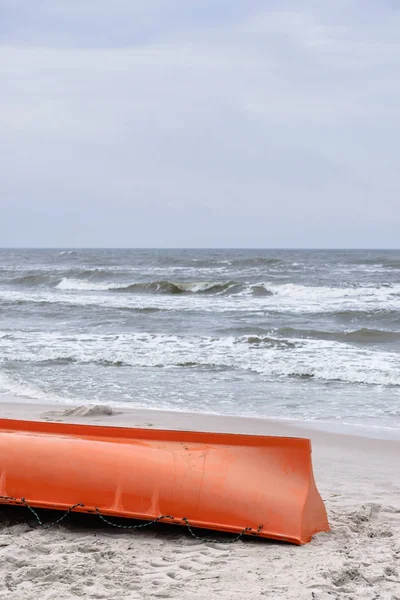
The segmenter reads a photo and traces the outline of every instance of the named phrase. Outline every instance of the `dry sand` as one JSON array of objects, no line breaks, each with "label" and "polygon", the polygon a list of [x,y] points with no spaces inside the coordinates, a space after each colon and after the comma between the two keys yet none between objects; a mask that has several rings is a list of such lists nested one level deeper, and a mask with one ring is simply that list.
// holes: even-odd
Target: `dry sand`
[{"label": "dry sand", "polygon": [[116,425],[303,436],[312,438],[314,471],[318,487],[326,503],[332,531],[317,535],[310,544],[300,547],[281,543],[250,539],[230,545],[198,542],[185,530],[165,525],[131,533],[105,527],[87,516],[73,516],[65,524],[45,531],[39,528],[24,509],[0,508],[0,597],[12,600],[133,599],[169,598],[186,600],[232,600],[273,598],[302,600],[365,599],[400,600],[400,442],[326,433],[261,419],[233,418],[154,411],[117,409],[116,414],[106,407],[63,407],[59,405],[37,405],[18,402],[10,398],[0,404],[0,416]]}]

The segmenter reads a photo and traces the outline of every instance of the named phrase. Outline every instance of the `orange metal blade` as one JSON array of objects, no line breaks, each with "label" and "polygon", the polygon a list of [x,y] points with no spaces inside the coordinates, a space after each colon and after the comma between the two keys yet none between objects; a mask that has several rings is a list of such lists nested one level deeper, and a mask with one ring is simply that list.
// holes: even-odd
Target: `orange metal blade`
[{"label": "orange metal blade", "polygon": [[30,506],[66,510],[76,503],[83,503],[76,510],[87,512],[99,510],[101,514],[149,520],[165,515],[172,515],[175,523],[185,525],[187,520],[191,526],[240,533],[246,528],[252,528],[245,533],[301,544],[308,542],[315,533],[329,530],[325,508],[314,482],[311,460],[311,444],[309,439],[127,428],[35,422],[0,419],[0,503],[16,503],[23,497]]}]

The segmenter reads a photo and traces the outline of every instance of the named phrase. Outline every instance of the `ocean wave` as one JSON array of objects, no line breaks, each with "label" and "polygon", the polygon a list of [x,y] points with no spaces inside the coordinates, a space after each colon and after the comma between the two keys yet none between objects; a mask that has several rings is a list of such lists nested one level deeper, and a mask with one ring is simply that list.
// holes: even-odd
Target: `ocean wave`
[{"label": "ocean wave", "polygon": [[174,295],[209,295],[254,297],[256,299],[269,298],[268,303],[273,310],[274,301],[286,309],[302,310],[320,312],[334,311],[337,307],[342,311],[347,308],[351,310],[368,308],[374,309],[373,303],[382,305],[389,303],[400,308],[400,283],[381,283],[373,285],[334,286],[318,285],[305,285],[297,283],[278,283],[271,281],[210,280],[182,281],[171,279],[161,279],[142,281],[127,281],[130,272],[117,272],[106,269],[73,269],[66,272],[64,276],[59,272],[38,271],[37,273],[26,273],[9,281],[7,285],[23,286],[34,290],[50,289],[73,292],[103,292],[123,294]]},{"label": "ocean wave", "polygon": [[13,285],[30,286],[41,286],[52,281],[52,277],[47,274],[43,273],[36,273],[34,274],[28,274],[11,279],[9,283]]},{"label": "ocean wave", "polygon": [[236,343],[246,343],[255,347],[260,346],[275,346],[287,348],[296,348],[296,342],[285,339],[282,339],[268,335],[260,335],[252,334],[254,335],[239,337]]},{"label": "ocean wave", "polygon": [[355,285],[351,287],[347,286],[316,286],[296,284],[292,283],[280,284],[271,283],[267,284],[272,293],[284,297],[294,297],[298,299],[306,298],[313,299],[313,298],[323,300],[324,298],[331,299],[331,298],[350,299],[355,297],[362,298],[383,297],[400,295],[400,283],[390,283],[366,286],[364,285]]},{"label": "ocean wave", "polygon": [[372,266],[397,270],[395,269],[400,269],[400,258],[392,258],[381,256],[375,256],[377,257],[366,258],[368,257],[353,258],[349,259],[347,263],[344,264],[344,266],[348,266],[348,264],[353,264],[362,266],[365,265],[370,265]]},{"label": "ocean wave", "polygon": [[276,334],[291,338],[306,338],[337,341],[342,342],[349,342],[366,344],[371,343],[378,343],[376,344],[387,343],[400,342],[400,331],[393,331],[365,328],[361,328],[356,330],[338,331],[327,331],[311,329],[300,329],[287,327],[276,330]]},{"label": "ocean wave", "polygon": [[400,283],[376,287],[347,287],[309,286],[294,284],[274,284],[266,282],[242,283],[235,281],[210,281],[190,282],[158,281],[125,283],[103,282],[65,278],[58,283],[58,287],[21,290],[0,289],[0,300],[5,304],[56,304],[80,307],[90,306],[107,309],[136,310],[145,308],[157,310],[226,313],[239,311],[243,314],[278,314],[295,315],[304,314],[325,315],[343,323],[360,322],[361,317],[383,322],[393,318],[392,326],[400,321]]},{"label": "ocean wave", "polygon": [[230,370],[239,372],[251,372],[266,378],[292,378],[387,386],[400,386],[400,356],[396,352],[373,350],[335,341],[309,339],[297,340],[295,344],[291,339],[284,340],[272,336],[268,339],[251,339],[247,336],[218,338],[142,333],[111,335],[94,334],[90,335],[76,334],[65,335],[48,332],[20,332],[7,339],[0,338],[0,354],[3,365],[28,363],[41,366],[70,363],[141,368],[197,368],[211,370]]},{"label": "ocean wave", "polygon": [[[49,367],[75,365],[96,365],[101,367],[118,368],[125,368],[139,366],[128,360],[95,357],[85,360],[75,357],[61,355],[50,358],[46,358],[42,360],[35,360],[34,363],[36,366]],[[155,362],[148,366],[152,368],[172,368],[194,369],[220,371],[232,370],[233,366],[193,361],[178,361],[175,363],[167,365],[162,361],[160,363]],[[145,368],[148,365],[138,365]]]},{"label": "ocean wave", "polygon": [[268,289],[266,285],[267,284],[260,283],[262,284],[254,284],[246,286],[245,290],[247,290],[252,295],[256,297],[261,297],[272,296],[273,292]]},{"label": "ocean wave", "polygon": [[328,317],[332,317],[336,320],[344,324],[357,323],[372,319],[377,322],[382,322],[389,323],[392,327],[400,325],[400,308],[393,308],[377,305],[379,306],[372,307],[368,310],[358,309],[357,308],[345,310],[335,310],[324,312],[321,314]]},{"label": "ocean wave", "polygon": [[88,280],[84,279],[70,278],[66,277],[61,280],[55,287],[60,290],[73,291],[106,291],[114,288],[114,284],[110,283],[109,284]]},{"label": "ocean wave", "polygon": [[[202,258],[192,258],[190,261],[191,264],[196,266],[196,268],[206,269],[214,269],[214,268],[222,265],[227,268],[232,268],[235,270],[240,270],[243,268],[249,269],[258,267],[269,266],[274,266],[285,263],[283,259],[261,256],[256,256],[252,257],[232,257],[228,258],[218,257],[210,257],[206,259]],[[178,264],[181,264],[183,260],[179,259]],[[188,264],[185,260],[185,266]],[[169,262],[172,265],[173,261]]]},{"label": "ocean wave", "polygon": [[335,313],[345,319],[345,312],[351,319],[351,313],[362,312],[371,314],[380,310],[389,310],[400,311],[400,283],[376,286],[333,287],[325,286],[309,286],[289,283],[287,284],[269,284],[268,289],[274,294],[269,304],[271,310],[289,311],[296,313]]},{"label": "ocean wave", "polygon": [[72,291],[97,291],[142,294],[166,294],[170,295],[183,294],[209,294],[222,295],[246,293],[256,296],[267,296],[273,294],[262,284],[250,284],[233,281],[210,281],[188,282],[177,282],[165,280],[145,282],[136,282],[127,284],[107,283],[103,283],[81,279],[64,278],[56,287],[61,290]]},{"label": "ocean wave", "polygon": [[161,281],[144,283],[135,283],[125,286],[120,286],[113,288],[116,291],[121,292],[144,293],[167,294],[194,294],[198,293],[209,294],[213,294],[236,293],[242,289],[242,285],[234,281],[222,282],[183,282]]},{"label": "ocean wave", "polygon": [[82,297],[75,296],[57,297],[51,295],[43,296],[33,296],[2,293],[0,296],[3,308],[15,306],[18,307],[31,306],[52,308],[53,307],[72,307],[79,309],[93,308],[94,309],[122,311],[136,313],[156,313],[169,312],[171,309],[166,306],[130,305],[125,303],[120,303],[112,298],[105,298],[101,299],[92,296]]},{"label": "ocean wave", "polygon": [[[6,282],[9,285],[33,287],[41,287],[47,284],[52,287],[56,287],[65,285],[68,286],[69,280],[78,290],[80,281],[83,287],[92,285],[94,281],[93,289],[98,289],[96,282],[102,281],[108,279],[116,273],[107,269],[70,269],[66,270],[62,269],[50,269],[38,269],[33,272],[26,272],[25,274],[12,278]],[[61,277],[63,270],[66,277]]]},{"label": "ocean wave", "polygon": [[70,269],[66,271],[66,275],[65,279],[72,278],[72,279],[83,280],[89,279],[91,281],[100,281],[106,280],[117,275],[124,274],[124,272],[109,268],[82,268],[78,269]]},{"label": "ocean wave", "polygon": [[232,259],[229,264],[233,267],[248,267],[246,268],[265,266],[276,266],[283,263],[282,259],[275,258],[271,258],[260,256],[252,257]]}]

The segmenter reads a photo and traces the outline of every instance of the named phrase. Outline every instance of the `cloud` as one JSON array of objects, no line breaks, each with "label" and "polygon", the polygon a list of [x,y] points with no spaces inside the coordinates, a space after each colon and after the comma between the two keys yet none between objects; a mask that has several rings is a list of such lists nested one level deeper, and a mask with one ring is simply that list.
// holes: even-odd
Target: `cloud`
[{"label": "cloud", "polygon": [[0,227],[0,245],[221,246],[398,246],[396,226],[400,218],[397,139],[399,132],[400,85],[396,76],[400,66],[399,13],[383,2],[349,3],[277,2],[184,2],[150,2],[146,4],[119,0],[112,9],[109,2],[41,2],[36,4],[9,4],[0,50],[0,69],[4,75],[0,100],[0,153],[4,169],[0,179],[0,201],[7,217]]}]

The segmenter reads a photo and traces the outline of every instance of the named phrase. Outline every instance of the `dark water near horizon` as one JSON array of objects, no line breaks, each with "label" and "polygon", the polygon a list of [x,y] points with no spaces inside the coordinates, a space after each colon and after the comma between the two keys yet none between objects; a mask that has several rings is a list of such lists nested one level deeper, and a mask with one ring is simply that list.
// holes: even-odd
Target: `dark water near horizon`
[{"label": "dark water near horizon", "polygon": [[246,250],[4,250],[0,250],[0,391],[37,399],[80,403],[99,403],[279,418],[353,425],[400,433],[400,251]]}]

